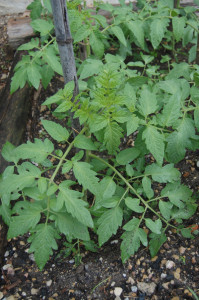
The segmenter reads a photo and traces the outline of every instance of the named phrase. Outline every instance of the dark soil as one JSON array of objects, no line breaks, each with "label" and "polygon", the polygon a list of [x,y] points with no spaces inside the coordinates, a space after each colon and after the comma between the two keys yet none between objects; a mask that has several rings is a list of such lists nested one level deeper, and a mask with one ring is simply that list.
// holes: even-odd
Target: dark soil
[{"label": "dark soil", "polygon": [[[52,256],[41,273],[34,262],[34,256],[28,253],[29,245],[27,242],[28,235],[13,239],[9,241],[6,249],[0,282],[0,299],[7,300],[24,299],[30,299],[34,300],[43,299],[77,300],[84,299],[137,299],[141,300],[148,299],[171,299],[175,300],[182,299],[195,299],[189,289],[190,287],[199,297],[199,239],[198,235],[195,239],[185,239],[178,235],[175,230],[167,231],[168,239],[159,252],[153,259],[151,259],[148,248],[142,247],[137,254],[129,259],[127,263],[122,264],[120,257],[120,235],[114,237],[108,242],[96,253],[89,252],[81,248],[82,262],[79,266],[75,266],[73,255],[66,258],[63,256],[56,258],[63,248],[63,240],[59,242],[59,248]],[[46,106],[41,108],[41,103],[50,95],[54,94],[63,84],[62,78],[59,78],[53,81],[46,91],[42,89],[40,95],[35,95],[33,103],[32,114],[27,125],[27,133],[26,140],[30,140],[41,135],[41,129],[40,118],[52,117]],[[191,188],[198,200],[199,184],[199,169],[195,166],[199,160],[199,150],[195,152],[188,152],[184,160],[177,165],[182,175],[182,182]],[[8,74],[11,58],[5,47],[1,52],[0,66],[1,70],[0,81],[0,87],[5,84],[5,76],[2,74]],[[196,213],[191,219],[186,222],[185,226],[199,224],[199,208]],[[6,43],[6,36],[3,42]]]}]

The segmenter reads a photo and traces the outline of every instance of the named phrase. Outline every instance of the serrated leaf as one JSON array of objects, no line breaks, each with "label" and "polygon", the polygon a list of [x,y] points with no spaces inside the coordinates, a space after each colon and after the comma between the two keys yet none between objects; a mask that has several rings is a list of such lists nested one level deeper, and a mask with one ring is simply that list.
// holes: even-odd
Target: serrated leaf
[{"label": "serrated leaf", "polygon": [[157,110],[158,106],[157,105],[156,95],[155,94],[150,92],[149,89],[146,88],[142,90],[140,95],[138,109],[139,107],[139,110],[144,117],[148,117],[147,116],[153,113]]},{"label": "serrated leaf", "polygon": [[123,212],[121,208],[118,206],[106,211],[99,219],[98,222],[99,226],[97,231],[99,238],[99,244],[100,246],[104,244],[113,234],[116,234],[118,227],[122,225],[123,216]]},{"label": "serrated leaf", "polygon": [[157,221],[152,221],[151,219],[147,218],[145,218],[145,223],[146,225],[153,233],[157,234],[161,234],[162,224],[161,220],[159,219],[155,220]]},{"label": "serrated leaf", "polygon": [[13,174],[7,177],[3,180],[0,183],[0,191],[1,195],[5,195],[4,194],[13,192],[18,190],[22,190],[24,187],[28,187],[32,186],[35,181],[35,176],[31,174],[28,172],[24,172],[24,173],[19,175]]},{"label": "serrated leaf", "polygon": [[54,75],[54,72],[52,68],[47,64],[45,65],[43,65],[40,71],[42,78],[42,84],[45,90],[47,88]]},{"label": "serrated leaf", "polygon": [[41,211],[31,206],[28,210],[23,210],[19,216],[12,217],[11,220],[8,231],[8,239],[22,235],[35,227],[40,220],[41,216]]},{"label": "serrated leaf", "polygon": [[130,164],[127,164],[126,167],[126,172],[128,176],[132,177],[133,176],[135,172],[133,168]]},{"label": "serrated leaf", "polygon": [[158,182],[161,183],[173,182],[179,180],[180,176],[180,173],[176,168],[175,169],[173,164],[168,164],[162,167],[161,167],[154,163],[146,167],[145,172],[146,175],[151,175],[153,180]]},{"label": "serrated leaf", "polygon": [[143,132],[142,136],[145,141],[147,149],[151,152],[154,157],[159,165],[162,165],[164,156],[164,146],[165,148],[164,141],[164,136],[160,133],[158,131],[155,127],[149,125]]},{"label": "serrated leaf", "polygon": [[164,197],[168,197],[171,202],[172,203],[178,207],[184,209],[184,205],[185,206],[183,202],[187,202],[190,198],[192,194],[192,191],[187,187],[183,185],[180,185],[179,181],[178,183],[173,183],[167,184],[167,185],[161,192],[161,196]]},{"label": "serrated leaf", "polygon": [[74,146],[81,149],[92,150],[97,150],[96,146],[95,146],[90,137],[86,137],[85,135],[78,135],[75,139]]},{"label": "serrated leaf", "polygon": [[185,19],[186,18],[177,16],[172,18],[173,33],[176,40],[178,42],[183,38],[184,32],[185,23]]},{"label": "serrated leaf", "polygon": [[127,136],[128,136],[137,130],[139,125],[140,119],[134,115],[133,115],[129,117],[127,122],[126,124],[127,132]]},{"label": "serrated leaf", "polygon": [[124,46],[126,47],[127,45],[126,39],[122,30],[121,27],[117,26],[113,26],[112,28],[111,26],[111,30],[113,33]]},{"label": "serrated leaf", "polygon": [[75,34],[74,39],[74,43],[77,43],[83,40],[89,36],[91,32],[91,31],[88,25],[84,25],[84,23],[77,31]]},{"label": "serrated leaf", "polygon": [[176,122],[181,115],[181,108],[180,97],[176,94],[169,98],[167,103],[164,106],[162,113],[158,116],[158,120],[163,127],[167,126],[168,127],[173,126],[177,123]]},{"label": "serrated leaf", "polygon": [[127,24],[127,25],[129,29],[132,33],[139,45],[142,49],[145,49],[144,32],[143,28],[142,25],[143,27],[143,22],[139,20],[135,20],[137,21],[129,21]]},{"label": "serrated leaf", "polygon": [[34,63],[31,63],[27,68],[27,73],[29,82],[36,88],[34,89],[38,89],[40,84],[40,79],[42,78],[40,72],[40,66]]},{"label": "serrated leaf", "polygon": [[9,142],[7,141],[3,146],[1,153],[1,154],[5,160],[9,162],[13,162],[17,163],[18,161],[18,159],[16,155],[14,150],[15,150],[16,147]]},{"label": "serrated leaf", "polygon": [[156,255],[158,252],[161,246],[166,242],[167,238],[165,234],[158,234],[158,235],[153,233],[153,234],[149,235],[151,236],[151,241],[150,239],[149,245],[150,253],[152,257],[156,256]]},{"label": "serrated leaf", "polygon": [[56,184],[52,183],[52,184],[48,189],[46,195],[49,196],[53,195],[58,189],[58,186]]},{"label": "serrated leaf", "polygon": [[43,126],[50,136],[55,140],[59,142],[63,141],[67,141],[68,137],[69,137],[69,133],[66,128],[62,127],[60,124],[50,121],[46,120],[42,120],[41,122]]},{"label": "serrated leaf", "polygon": [[166,77],[166,79],[177,79],[181,77],[183,77],[187,80],[189,81],[190,79],[190,65],[188,63],[182,62],[178,64],[176,63],[173,64],[173,68]]},{"label": "serrated leaf", "polygon": [[83,185],[84,189],[88,189],[94,194],[98,193],[99,191],[99,186],[98,181],[100,180],[96,177],[97,173],[90,169],[93,167],[88,163],[84,162],[74,162],[74,164],[73,168],[74,174],[79,183]]},{"label": "serrated leaf", "polygon": [[91,59],[87,59],[84,64],[80,73],[80,68],[78,74],[79,76],[80,74],[80,79],[82,80],[84,79],[100,73],[100,71],[103,66],[103,64],[101,60]]},{"label": "serrated leaf", "polygon": [[29,251],[30,252],[34,252],[35,261],[40,269],[41,271],[49,259],[50,255],[52,255],[52,249],[58,250],[57,249],[57,244],[55,238],[59,238],[59,235],[58,235],[56,230],[50,225],[46,224],[40,224],[36,226],[36,228],[32,231],[34,232],[30,238],[27,240],[32,243],[31,244]]},{"label": "serrated leaf", "polygon": [[106,116],[101,116],[95,115],[91,118],[89,118],[88,122],[90,130],[92,133],[96,132],[102,129],[107,126],[108,122],[108,118],[107,120]]},{"label": "serrated leaf", "polygon": [[40,32],[41,36],[44,36],[50,33],[50,32],[54,27],[53,23],[51,22],[53,21],[49,21],[39,18],[39,19],[32,21],[31,24],[32,28],[36,31]]},{"label": "serrated leaf", "polygon": [[38,182],[38,188],[41,194],[45,193],[47,189],[47,179],[43,177],[39,179],[38,180],[37,184]]},{"label": "serrated leaf", "polygon": [[59,58],[56,54],[56,52],[54,48],[54,46],[49,46],[44,50],[43,51],[43,58],[45,62],[47,62],[53,70],[54,71],[58,73],[58,74],[63,76],[63,72],[61,64]]},{"label": "serrated leaf", "polygon": [[128,80],[128,81],[131,85],[135,87],[139,87],[143,85],[148,82],[149,78],[144,76],[135,76],[137,77],[132,77],[129,79]]},{"label": "serrated leaf", "polygon": [[69,239],[80,239],[85,241],[89,241],[90,239],[87,227],[85,226],[81,223],[75,218],[72,217],[69,213],[65,212],[55,212],[57,213],[50,218],[56,221],[55,222],[55,223],[61,233],[65,234]]},{"label": "serrated leaf", "polygon": [[35,38],[35,39],[32,38],[30,42],[24,44],[19,47],[18,46],[18,50],[30,50],[36,48],[40,47],[39,46],[39,38]]},{"label": "serrated leaf", "polygon": [[167,202],[160,200],[159,203],[159,208],[162,215],[166,220],[169,220],[171,215],[171,210],[173,206],[171,202]]},{"label": "serrated leaf", "polygon": [[145,176],[146,177],[143,177],[142,181],[142,185],[145,193],[148,199],[149,199],[153,198],[154,194],[154,192],[152,188],[151,189],[151,184],[152,184],[150,179],[149,178]]},{"label": "serrated leaf", "polygon": [[108,151],[109,154],[111,154],[115,153],[118,148],[120,144],[120,140],[122,136],[122,131],[123,131],[121,127],[115,122],[109,122],[106,127],[104,133],[104,142]]},{"label": "serrated leaf", "polygon": [[104,54],[104,45],[102,41],[95,35],[95,32],[92,32],[89,37],[89,42],[91,47],[93,51],[93,52],[97,58],[102,58]]},{"label": "serrated leaf", "polygon": [[195,125],[198,131],[199,131],[199,106],[197,106],[194,111],[194,119]]},{"label": "serrated leaf", "polygon": [[72,161],[67,161],[67,162],[63,164],[62,170],[62,174],[68,173],[72,168],[73,164]]},{"label": "serrated leaf", "polygon": [[150,26],[150,30],[151,42],[152,44],[154,49],[158,49],[157,48],[161,42],[163,38],[167,27],[169,23],[169,19],[163,18],[160,19],[156,18],[152,21],[152,22]]},{"label": "serrated leaf", "polygon": [[11,221],[11,212],[12,212],[10,207],[7,205],[3,203],[0,206],[0,215],[1,215],[3,220],[8,227]]},{"label": "serrated leaf", "polygon": [[13,77],[12,78],[11,85],[11,89],[10,93],[12,94],[19,88],[23,89],[22,88],[26,85],[25,84],[28,78],[27,72],[27,68],[25,66],[23,67],[22,67],[16,70]]},{"label": "serrated leaf", "polygon": [[140,150],[134,147],[130,148],[128,148],[119,152],[116,156],[116,160],[120,165],[124,165],[128,164],[133,161],[139,156],[140,152]]},{"label": "serrated leaf", "polygon": [[42,10],[42,8],[41,1],[39,0],[35,0],[29,5],[28,5],[27,9],[30,10],[31,10],[31,14],[30,15],[32,20],[34,20],[40,18]]},{"label": "serrated leaf", "polygon": [[179,219],[183,219],[187,220],[191,218],[191,216],[193,216],[196,211],[198,206],[196,205],[198,204],[188,204],[183,208],[184,209],[180,208],[176,211],[172,212],[172,218],[176,220]]},{"label": "serrated leaf", "polygon": [[116,184],[112,178],[113,177],[107,176],[103,178],[100,183],[100,190],[101,188],[103,198],[111,198],[114,194],[116,190]]},{"label": "serrated leaf", "polygon": [[45,141],[38,140],[40,139],[35,139],[34,143],[33,143],[29,141],[25,144],[23,144],[16,148],[16,155],[21,158],[24,159],[33,159],[34,161],[39,163],[45,160],[50,153],[54,150],[54,147],[51,141],[47,139],[43,140]]},{"label": "serrated leaf", "polygon": [[[125,200],[125,203],[127,207],[135,212],[139,213],[143,213],[144,211],[144,207],[140,206],[140,200],[136,198],[127,197]],[[127,223],[124,227],[125,230],[129,230],[130,229],[126,229],[129,228],[130,225],[131,227],[131,223],[130,223],[132,220],[131,221]]]},{"label": "serrated leaf", "polygon": [[76,218],[80,222],[85,225],[89,227],[93,227],[93,222],[90,213],[87,208],[86,209],[87,204],[85,201],[81,200],[82,194],[77,191],[71,190],[69,188],[65,187],[63,183],[62,182],[59,186],[60,191],[57,198],[57,210],[61,209],[64,204],[66,209],[74,218]]}]

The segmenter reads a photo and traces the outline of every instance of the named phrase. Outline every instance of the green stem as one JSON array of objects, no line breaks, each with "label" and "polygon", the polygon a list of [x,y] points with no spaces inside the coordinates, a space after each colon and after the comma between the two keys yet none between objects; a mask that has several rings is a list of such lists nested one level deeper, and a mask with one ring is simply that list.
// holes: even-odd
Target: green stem
[{"label": "green stem", "polygon": [[33,59],[32,59],[31,63],[34,62],[34,61],[38,56],[40,53],[40,52],[44,51],[45,48],[47,47],[57,39],[55,37],[47,43],[44,47],[40,49],[40,51],[39,50]]},{"label": "green stem", "polygon": [[148,209],[152,211],[155,215],[169,226],[175,228],[176,230],[176,227],[170,224],[158,213],[149,205],[148,204],[137,192],[131,185],[121,174],[116,168],[111,165],[101,158],[93,154],[90,154],[90,156],[102,162],[114,171],[124,182],[128,187],[137,197],[145,206]]},{"label": "green stem", "polygon": [[[54,180],[54,179],[56,176],[59,170],[62,165],[63,162],[68,154],[71,150],[74,145],[75,140],[73,140],[70,144],[65,152],[61,158],[51,178],[49,182],[49,186]],[[86,128],[84,127],[79,134],[81,134],[85,132],[86,130]]]}]

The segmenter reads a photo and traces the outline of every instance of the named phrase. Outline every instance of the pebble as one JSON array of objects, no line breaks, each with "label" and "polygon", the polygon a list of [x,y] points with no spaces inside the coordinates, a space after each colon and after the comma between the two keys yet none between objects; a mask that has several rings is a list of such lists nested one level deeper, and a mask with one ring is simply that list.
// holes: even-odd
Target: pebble
[{"label": "pebble", "polygon": [[37,294],[39,290],[34,288],[32,288],[31,291],[31,295],[37,295]]},{"label": "pebble", "polygon": [[173,261],[169,260],[166,262],[166,268],[168,269],[172,269],[174,267],[175,263]]},{"label": "pebble", "polygon": [[167,283],[163,283],[162,286],[166,289],[167,289],[168,291],[170,282],[165,282]]},{"label": "pebble", "polygon": [[135,280],[131,277],[129,277],[127,281],[128,284],[129,282],[132,286],[135,282]]},{"label": "pebble", "polygon": [[180,268],[177,268],[175,272],[174,271],[174,276],[178,281],[180,278],[180,272],[181,272]]},{"label": "pebble", "polygon": [[115,282],[114,281],[111,283],[111,287],[114,287],[115,286]]},{"label": "pebble", "polygon": [[143,293],[145,293],[149,296],[153,294],[155,290],[156,286],[156,284],[154,282],[150,283],[138,282],[138,284],[137,285],[139,290]]},{"label": "pebble", "polygon": [[118,240],[114,240],[109,243],[111,244],[118,244]]},{"label": "pebble", "polygon": [[11,295],[11,296],[4,298],[7,300],[17,300],[19,298],[14,297],[16,296]]},{"label": "pebble", "polygon": [[9,268],[13,266],[11,264],[7,264],[3,266],[3,270],[7,270]]},{"label": "pebble", "polygon": [[29,255],[29,259],[34,262],[35,262],[35,258],[33,253]]},{"label": "pebble", "polygon": [[6,251],[4,255],[4,257],[8,257],[9,255],[9,251]]},{"label": "pebble", "polygon": [[0,299],[2,299],[4,295],[2,294],[4,293],[0,292]]},{"label": "pebble", "polygon": [[116,296],[120,296],[122,294],[123,290],[121,287],[116,287],[114,290],[115,297]]},{"label": "pebble", "polygon": [[72,259],[68,261],[70,262],[68,263],[72,264],[76,261],[73,259]]},{"label": "pebble", "polygon": [[172,300],[179,300],[181,299],[177,296],[176,296],[171,299]]},{"label": "pebble", "polygon": [[167,274],[163,273],[161,273],[161,279],[163,279],[167,277]]},{"label": "pebble", "polygon": [[131,286],[131,291],[135,293],[136,293],[138,289],[137,286]]},{"label": "pebble", "polygon": [[49,280],[46,282],[46,286],[50,287],[52,283],[52,280]]},{"label": "pebble", "polygon": [[26,292],[22,292],[22,296],[26,296],[27,295]]},{"label": "pebble", "polygon": [[186,250],[186,247],[185,249],[182,245],[179,249],[180,254],[184,254]]},{"label": "pebble", "polygon": [[120,300],[122,299],[118,296],[116,296],[115,300]]},{"label": "pebble", "polygon": [[123,276],[125,279],[127,275],[125,274],[123,274]]}]

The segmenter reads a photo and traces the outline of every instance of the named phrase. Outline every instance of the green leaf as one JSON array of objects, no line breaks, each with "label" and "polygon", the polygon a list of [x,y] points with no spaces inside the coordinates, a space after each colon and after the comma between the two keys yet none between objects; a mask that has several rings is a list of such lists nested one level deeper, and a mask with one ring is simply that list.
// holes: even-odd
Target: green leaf
[{"label": "green leaf", "polygon": [[166,220],[169,220],[171,215],[171,210],[173,206],[172,203],[168,202],[167,202],[160,200],[159,203],[159,208],[162,215]]},{"label": "green leaf", "polygon": [[67,161],[67,162],[63,164],[62,170],[62,174],[68,173],[72,168],[73,166],[73,162],[71,161]]},{"label": "green leaf", "polygon": [[141,94],[139,100],[139,107],[138,105],[139,110],[144,117],[146,117],[151,114],[155,112],[156,111],[158,107],[157,104],[156,96],[155,94],[150,92],[149,89],[145,88],[141,91]]},{"label": "green leaf", "polygon": [[[140,200],[136,198],[127,197],[125,200],[125,203],[127,207],[135,212],[139,213],[143,213],[144,211],[144,207],[140,206]],[[131,226],[130,222],[132,221],[132,220],[126,224],[125,230],[129,230],[127,228],[127,226]]]},{"label": "green leaf", "polygon": [[30,252],[34,252],[34,254],[35,260],[40,269],[41,271],[49,259],[50,255],[51,255],[53,254],[52,249],[58,250],[57,249],[57,244],[55,238],[59,238],[59,235],[58,235],[56,230],[50,225],[46,224],[40,224],[36,226],[36,228],[32,231],[34,232],[30,238],[27,240],[32,243],[31,244],[29,251]]},{"label": "green leaf", "polygon": [[148,199],[149,199],[153,198],[154,194],[154,192],[152,188],[151,187],[151,181],[148,177],[144,176],[146,177],[143,177],[142,181],[142,185],[145,193]]},{"label": "green leaf", "polygon": [[91,32],[91,30],[88,25],[84,25],[84,23],[77,31],[75,34],[74,39],[74,43],[77,43],[83,40],[89,36]]},{"label": "green leaf", "polygon": [[140,152],[140,150],[134,147],[130,148],[128,148],[124,150],[123,150],[116,155],[116,160],[120,165],[124,165],[128,164],[133,161],[139,156]]},{"label": "green leaf", "polygon": [[69,133],[66,128],[62,127],[60,124],[50,121],[46,120],[42,120],[41,122],[43,126],[50,136],[55,140],[59,142],[63,141],[67,141],[68,137],[69,137]]},{"label": "green leaf", "polygon": [[198,131],[199,131],[199,106],[197,106],[194,111],[194,119],[195,125]]},{"label": "green leaf", "polygon": [[13,75],[11,85],[11,89],[10,93],[13,94],[18,88],[22,88],[21,89],[25,86],[25,84],[28,78],[27,71],[27,66],[24,66],[24,68],[22,67],[15,71],[17,72],[14,73],[14,77]]},{"label": "green leaf", "polygon": [[139,87],[143,85],[148,82],[149,78],[148,80],[148,77],[142,76],[135,76],[137,77],[132,77],[129,79],[128,80],[128,81],[131,85],[135,87]]},{"label": "green leaf", "polygon": [[190,79],[190,65],[187,63],[183,62],[178,64],[176,63],[173,64],[173,68],[166,77],[166,79],[177,79],[181,77],[183,77],[187,80],[189,81]]},{"label": "green leaf", "polygon": [[35,228],[35,227],[40,220],[41,216],[41,209],[35,208],[34,208],[32,204],[29,204],[29,210],[25,209],[21,212],[19,216],[12,217],[11,220],[9,227],[8,234],[8,239],[21,235],[22,235],[27,232],[31,229]]},{"label": "green leaf", "polygon": [[41,1],[39,0],[35,0],[29,5],[28,5],[27,9],[30,10],[31,10],[31,14],[30,15],[32,20],[34,20],[40,18],[42,10],[42,8]]},{"label": "green leaf", "polygon": [[89,42],[94,54],[97,58],[102,58],[104,54],[104,46],[103,42],[99,39],[95,33],[96,32],[92,32],[89,37]]},{"label": "green leaf", "polygon": [[85,225],[89,227],[93,227],[93,222],[90,213],[87,208],[84,207],[88,205],[85,201],[81,200],[82,194],[77,191],[71,190],[68,188],[66,188],[62,182],[59,186],[60,191],[57,198],[57,205],[56,210],[58,210],[62,208],[65,203],[65,207],[68,212],[69,213],[80,222]]},{"label": "green leaf", "polygon": [[122,136],[122,131],[123,131],[121,127],[115,122],[109,122],[106,127],[104,133],[104,144],[105,144],[109,154],[111,154],[115,153],[118,148],[120,144],[120,140]]},{"label": "green leaf", "polygon": [[88,189],[89,190],[94,194],[98,193],[99,191],[99,182],[98,184],[99,179],[96,177],[97,173],[90,169],[93,167],[88,163],[84,162],[74,162],[74,164],[73,168],[74,174],[79,183],[83,185],[84,189]]},{"label": "green leaf", "polygon": [[39,46],[39,38],[35,38],[35,39],[32,38],[30,42],[24,44],[19,47],[18,50],[30,50],[36,48],[40,47]]},{"label": "green leaf", "polygon": [[159,234],[161,234],[162,224],[161,220],[159,219],[155,220],[157,221],[152,221],[151,219],[147,218],[145,218],[145,223],[148,228],[154,233]]},{"label": "green leaf", "polygon": [[184,32],[185,23],[185,19],[184,17],[180,17],[176,16],[177,17],[173,17],[172,19],[173,33],[176,40],[178,42],[183,38]]},{"label": "green leaf", "polygon": [[136,40],[140,47],[145,50],[144,32],[143,27],[143,22],[139,20],[135,20],[137,21],[129,21],[127,24],[128,27],[131,32]]},{"label": "green leaf", "polygon": [[38,188],[40,193],[43,194],[47,191],[48,183],[47,184],[47,179],[43,177],[39,179],[38,180],[37,184],[38,182]]},{"label": "green leaf", "polygon": [[98,222],[99,226],[97,232],[97,233],[99,237],[99,244],[100,246],[104,244],[113,234],[116,234],[118,227],[122,225],[123,216],[123,212],[121,208],[118,206],[106,211],[99,219]]},{"label": "green leaf", "polygon": [[146,129],[143,131],[142,138],[145,139],[146,146],[147,148],[152,154],[156,160],[159,165],[162,165],[164,156],[164,146],[165,148],[164,141],[164,137],[161,133],[160,134],[156,128],[150,125],[148,125]]},{"label": "green leaf", "polygon": [[140,119],[134,115],[133,115],[129,117],[127,122],[126,124],[127,132],[127,136],[128,136],[137,130],[139,125]]},{"label": "green leaf", "polygon": [[163,127],[167,126],[168,127],[173,126],[177,123],[176,122],[181,115],[181,108],[180,97],[176,94],[169,98],[167,102],[164,106],[162,113],[159,115],[158,116],[158,120]]},{"label": "green leaf", "polygon": [[154,163],[146,167],[145,172],[146,175],[151,175],[153,180],[158,182],[161,183],[173,182],[179,180],[180,176],[181,176],[179,171],[176,168],[175,169],[173,164],[168,164],[162,167],[158,166],[158,165]]},{"label": "green leaf", "polygon": [[52,69],[60,75],[63,75],[63,72],[61,64],[59,58],[56,53],[54,46],[49,46],[44,50],[43,51],[43,58],[46,63],[49,64]]},{"label": "green leaf", "polygon": [[149,245],[150,253],[152,257],[156,256],[156,255],[158,252],[161,246],[166,242],[167,238],[165,234],[154,234],[154,233],[149,236],[152,238],[149,243]]},{"label": "green leaf", "polygon": [[33,159],[34,161],[39,163],[45,160],[49,154],[53,152],[54,148],[54,147],[51,141],[47,139],[43,140],[45,141],[38,140],[40,139],[35,139],[34,143],[33,143],[29,141],[25,144],[23,144],[16,148],[16,155],[21,158],[24,159]]},{"label": "green leaf", "polygon": [[72,217],[69,213],[65,212],[56,212],[56,214],[52,216],[51,217],[52,220],[55,220],[55,223],[58,228],[59,228],[59,231],[67,236],[69,240],[72,239],[80,239],[85,241],[89,241],[90,239],[87,227],[85,226],[81,223],[75,218]]},{"label": "green leaf", "polygon": [[176,219],[175,220],[179,219],[183,219],[187,220],[191,218],[193,216],[197,209],[198,205],[196,204],[188,204],[183,208],[184,209],[180,208],[175,211],[175,209],[172,213],[172,219]]},{"label": "green leaf", "polygon": [[126,167],[126,172],[129,177],[132,177],[133,176],[135,172],[133,168],[130,164],[127,164]]},{"label": "green leaf", "polygon": [[10,175],[0,182],[0,191],[1,195],[2,195],[13,192],[18,190],[22,190],[25,187],[31,187],[35,181],[35,177],[37,177],[33,175],[28,172],[24,172],[24,173],[19,175],[13,174]]},{"label": "green leaf", "polygon": [[89,77],[93,76],[95,74],[99,74],[100,71],[103,66],[103,64],[101,60],[91,59],[87,59],[83,65],[81,70],[80,68],[78,74],[79,76],[80,74],[80,79],[82,80]]},{"label": "green leaf", "polygon": [[122,30],[119,26],[115,26],[111,27],[111,30],[113,33],[124,46],[127,47],[127,44],[126,39]]},{"label": "green leaf", "polygon": [[107,176],[103,178],[100,182],[100,186],[102,193],[103,198],[111,198],[114,194],[116,190],[116,184],[112,178],[113,177]]},{"label": "green leaf", "polygon": [[11,212],[12,212],[9,206],[3,203],[2,204],[1,206],[0,204],[0,215],[1,215],[3,220],[8,227],[11,221]]},{"label": "green leaf", "polygon": [[3,146],[1,153],[1,154],[5,160],[9,162],[13,162],[17,163],[18,161],[18,159],[16,155],[15,156],[15,151],[14,151],[16,147],[9,142],[7,141]]},{"label": "green leaf", "polygon": [[151,42],[153,46],[154,49],[158,49],[157,48],[161,42],[165,34],[166,29],[169,23],[169,19],[163,18],[160,19],[156,18],[152,21],[152,22],[150,26],[150,30]]},{"label": "green leaf", "polygon": [[36,88],[34,89],[38,89],[40,84],[40,79],[42,78],[40,72],[40,66],[34,63],[32,63],[28,66],[27,71],[28,79],[31,84]]},{"label": "green leaf", "polygon": [[97,150],[96,146],[95,146],[90,137],[86,137],[85,135],[78,135],[75,139],[74,146],[81,149],[92,150]]},{"label": "green leaf", "polygon": [[107,126],[108,122],[108,120],[106,116],[103,116],[95,115],[91,118],[89,118],[88,122],[91,133],[96,132],[102,129]]},{"label": "green leaf", "polygon": [[39,18],[39,19],[32,21],[31,24],[32,28],[36,31],[40,32],[41,36],[44,36],[50,33],[50,32],[54,27],[53,23],[51,22],[53,21],[47,21],[43,19]]},{"label": "green leaf", "polygon": [[173,183],[167,184],[167,185],[161,192],[161,196],[164,197],[168,197],[171,202],[172,203],[178,207],[184,209],[184,203],[182,202],[187,202],[190,198],[192,194],[192,191],[187,187],[183,185],[181,185],[178,181],[177,183]]},{"label": "green leaf", "polygon": [[42,84],[45,90],[47,88],[54,75],[54,72],[52,68],[47,64],[45,65],[43,65],[40,71],[40,73],[42,77]]}]

